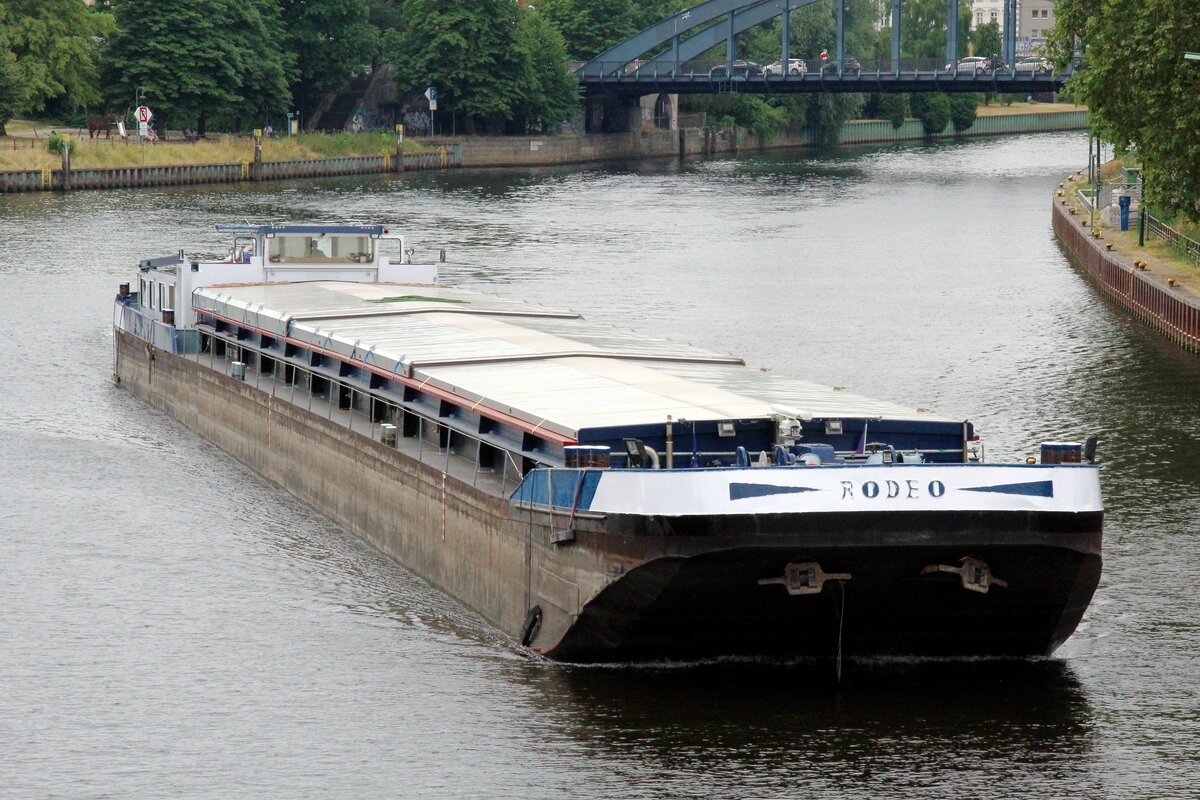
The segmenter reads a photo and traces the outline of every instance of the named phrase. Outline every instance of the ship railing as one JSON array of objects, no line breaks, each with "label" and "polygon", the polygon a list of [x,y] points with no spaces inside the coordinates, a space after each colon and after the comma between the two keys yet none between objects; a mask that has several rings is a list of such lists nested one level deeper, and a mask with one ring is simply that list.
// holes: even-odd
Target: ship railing
[{"label": "ship railing", "polygon": [[[250,357],[261,359],[263,354],[239,341],[210,332],[203,338],[209,345],[201,347],[195,358],[200,362],[207,355],[210,368],[234,378],[234,362],[240,362],[244,371],[239,379],[256,384],[269,379],[272,395],[313,413],[324,414],[329,421],[344,425],[347,429],[385,445],[382,425],[398,423],[395,449],[406,452],[424,463],[438,466],[446,473],[467,481],[477,488],[481,481],[495,481],[502,491],[519,486],[528,470],[522,468],[518,456],[498,442],[449,427],[444,420],[381,397],[352,384],[274,356],[266,356],[272,363],[271,370],[263,372],[261,361],[251,366]],[[404,434],[405,414],[416,428],[415,435]],[[220,341],[223,345],[224,355],[218,355],[211,343]],[[469,478],[458,468],[470,463],[472,468]],[[296,389],[302,390],[304,396],[296,398]],[[473,458],[466,455],[473,448]],[[365,420],[356,424],[356,417]]]},{"label": "ship railing", "polygon": [[[712,463],[716,459],[722,461],[721,467],[729,467],[736,461],[737,451],[696,451],[676,448],[673,455],[675,469],[688,468],[694,455],[697,459],[699,468],[719,466]],[[962,448],[905,448],[902,452],[908,453],[915,452],[920,454],[926,463],[930,463],[929,456],[954,456],[956,462],[962,460],[963,452]],[[851,451],[836,451],[835,456],[850,465],[860,465],[867,456]],[[773,448],[765,451],[753,451],[749,453],[751,466],[756,466],[763,452],[773,461],[774,453]],[[663,468],[668,468],[665,452],[657,451]],[[614,462],[624,456],[614,453]],[[945,459],[937,459],[936,463],[947,463]],[[614,467],[621,466],[615,463]]]},{"label": "ship railing", "polygon": [[173,353],[178,352],[176,327],[164,324],[155,314],[147,313],[139,307],[117,303],[115,307],[114,322],[115,327],[138,338],[159,349]]}]

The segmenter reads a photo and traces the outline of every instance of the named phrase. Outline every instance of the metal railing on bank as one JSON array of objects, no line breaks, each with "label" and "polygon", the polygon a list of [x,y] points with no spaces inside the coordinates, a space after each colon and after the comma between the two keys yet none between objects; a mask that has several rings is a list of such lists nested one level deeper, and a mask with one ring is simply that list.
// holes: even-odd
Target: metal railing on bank
[{"label": "metal railing on bank", "polygon": [[[1121,180],[1123,181],[1103,181],[1096,187],[1080,186],[1079,197],[1084,206],[1090,210],[1094,207],[1097,214],[1118,206],[1120,196],[1130,196],[1131,216],[1136,219],[1140,204],[1142,191],[1141,183],[1137,181]],[[1145,234],[1169,245],[1194,264],[1200,265],[1200,241],[1185,234],[1147,211],[1145,217]]]},{"label": "metal railing on bank", "polygon": [[1200,265],[1200,242],[1186,235],[1148,213],[1146,217],[1146,233],[1170,245],[1180,253],[1195,264]]}]

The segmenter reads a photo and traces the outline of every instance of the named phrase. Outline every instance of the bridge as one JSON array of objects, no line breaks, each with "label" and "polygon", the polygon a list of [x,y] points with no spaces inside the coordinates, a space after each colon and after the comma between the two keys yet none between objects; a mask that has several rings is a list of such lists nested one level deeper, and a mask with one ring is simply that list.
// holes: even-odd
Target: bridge
[{"label": "bridge", "polygon": [[[774,94],[809,92],[976,92],[1031,93],[1058,91],[1075,70],[1075,64],[1063,70],[1016,63],[1017,0],[1004,0],[1003,45],[999,64],[958,66],[958,1],[946,0],[946,59],[901,59],[903,0],[891,0],[891,56],[887,59],[860,62],[845,51],[846,0],[709,0],[663,19],[583,64],[576,71],[586,96],[628,99],[654,93],[677,94],[731,92]],[[820,2],[833,2],[836,11],[837,31],[834,51],[825,59],[792,59],[789,54],[791,11]],[[749,28],[777,18],[782,20],[779,64],[789,66],[778,74],[765,74],[758,66],[735,59],[737,36]],[[703,56],[724,42],[725,60],[703,60]]]}]

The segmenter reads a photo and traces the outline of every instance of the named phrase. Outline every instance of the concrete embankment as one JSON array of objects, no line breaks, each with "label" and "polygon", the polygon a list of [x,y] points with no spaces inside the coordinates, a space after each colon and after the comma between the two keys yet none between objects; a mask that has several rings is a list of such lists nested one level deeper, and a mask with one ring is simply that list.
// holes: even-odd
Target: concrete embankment
[{"label": "concrete embankment", "polygon": [[[0,192],[122,188],[275,180],[467,167],[547,166],[613,160],[714,155],[757,150],[819,146],[822,142],[811,129],[762,138],[739,128],[720,130],[714,127],[628,133],[509,137],[472,137],[449,140],[423,140],[428,152],[404,155],[402,165],[392,155],[360,156],[282,161],[246,161],[217,164],[150,166],[119,168],[79,168],[0,171]],[[957,133],[951,127],[931,137],[915,119],[896,128],[886,121],[855,121],[844,124],[839,138],[842,145],[998,135],[1087,128],[1087,111],[1066,111],[978,117],[970,129]]]},{"label": "concrete embankment", "polygon": [[1054,202],[1052,212],[1054,230],[1072,262],[1113,301],[1130,312],[1139,320],[1185,350],[1200,353],[1200,297],[1176,284],[1172,284],[1171,279],[1153,268],[1147,269],[1136,266],[1133,258],[1116,249],[1102,231],[1090,226],[1088,216],[1066,196]]},{"label": "concrete embankment", "polygon": [[[680,129],[676,131],[537,137],[465,137],[452,140],[463,147],[463,166],[537,166],[621,159],[708,155],[781,148],[815,147],[821,144],[815,131],[805,130],[768,137],[755,136],[744,129],[723,130],[705,127]],[[843,145],[1001,135],[1066,130],[1087,129],[1087,110],[980,116],[969,130],[956,133],[950,125],[941,133],[929,137],[919,121],[909,119],[897,129],[890,122],[870,120],[846,122],[838,139]],[[445,144],[445,140],[421,140],[428,145]]]}]

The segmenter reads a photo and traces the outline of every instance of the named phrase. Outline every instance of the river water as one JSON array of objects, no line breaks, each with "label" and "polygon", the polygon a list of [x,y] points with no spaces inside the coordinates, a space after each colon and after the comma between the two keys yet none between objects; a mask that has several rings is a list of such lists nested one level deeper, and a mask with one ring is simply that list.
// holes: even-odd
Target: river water
[{"label": "river water", "polygon": [[[1069,265],[1050,233],[1051,192],[1065,173],[1087,163],[1083,132],[982,140],[557,169],[431,173],[267,185],[0,197],[0,353],[0,797],[545,798],[1165,798],[1200,797],[1200,682],[1197,678],[1200,540],[1200,362],[1177,353],[1106,303]],[[974,420],[993,458],[1022,459],[1042,440],[1101,434],[1107,509],[1105,577],[1080,629],[1052,659],[1011,662],[874,662],[849,665],[840,686],[829,670],[768,662],[595,669],[534,661],[475,616],[111,383],[111,297],[139,258],[225,247],[213,224],[299,220],[384,222],[410,233],[422,255],[447,247],[446,282],[577,309],[594,319],[743,356],[751,364]]]}]

